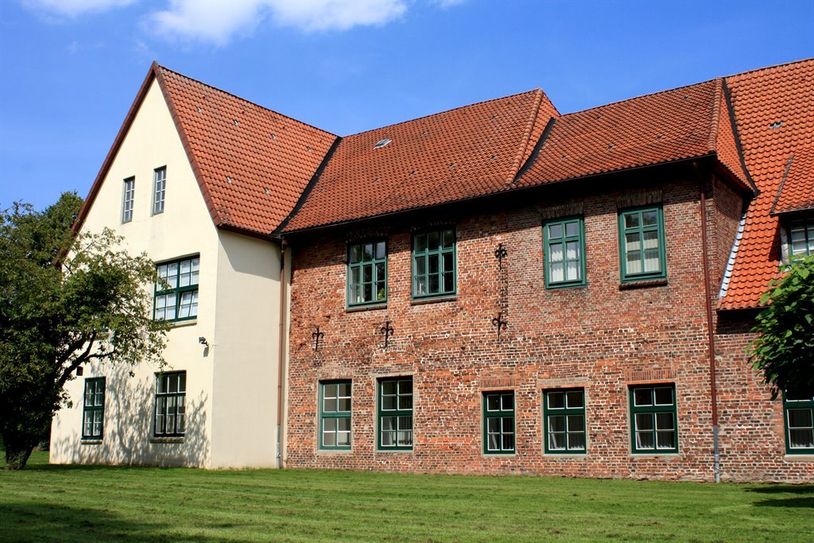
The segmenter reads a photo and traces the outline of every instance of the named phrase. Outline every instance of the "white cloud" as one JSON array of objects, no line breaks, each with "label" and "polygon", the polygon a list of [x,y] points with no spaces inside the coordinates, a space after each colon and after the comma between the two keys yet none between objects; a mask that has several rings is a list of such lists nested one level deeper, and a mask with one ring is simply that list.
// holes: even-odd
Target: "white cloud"
[{"label": "white cloud", "polygon": [[398,18],[407,10],[407,0],[171,0],[167,9],[151,13],[147,19],[155,32],[169,38],[183,38],[225,44],[234,34],[251,32],[263,19],[269,18],[278,25],[297,28],[304,31],[345,30],[357,26],[381,25]]},{"label": "white cloud", "polygon": [[438,6],[444,9],[449,8],[462,4],[467,0],[435,0],[434,3]]},{"label": "white cloud", "polygon": [[23,0],[23,5],[41,12],[52,15],[72,17],[91,12],[99,12],[132,4],[136,0]]}]

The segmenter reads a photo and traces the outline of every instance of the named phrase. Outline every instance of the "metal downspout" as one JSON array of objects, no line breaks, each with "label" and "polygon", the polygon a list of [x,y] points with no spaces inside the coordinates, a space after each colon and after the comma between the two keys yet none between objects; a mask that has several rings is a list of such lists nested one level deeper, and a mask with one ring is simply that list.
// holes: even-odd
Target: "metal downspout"
[{"label": "metal downspout", "polygon": [[283,448],[284,442],[283,438],[284,406],[284,390],[286,342],[287,297],[286,254],[287,246],[287,242],[284,238],[281,240],[280,255],[280,305],[279,324],[278,347],[278,372],[277,395],[277,414],[276,429],[277,443],[276,460],[277,468],[284,468]]}]

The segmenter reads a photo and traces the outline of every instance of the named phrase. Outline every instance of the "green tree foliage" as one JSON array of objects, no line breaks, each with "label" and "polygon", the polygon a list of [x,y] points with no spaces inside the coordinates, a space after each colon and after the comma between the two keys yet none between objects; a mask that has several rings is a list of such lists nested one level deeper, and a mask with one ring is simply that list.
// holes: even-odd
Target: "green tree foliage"
[{"label": "green tree foliage", "polygon": [[796,395],[814,395],[814,256],[796,260],[782,277],[772,283],[769,290],[761,300],[767,306],[758,314],[754,331],[759,334],[753,345],[752,360],[754,367],[763,372],[766,382],[772,385],[774,398],[782,391]]},{"label": "green tree foliage", "polygon": [[29,205],[19,204],[0,212],[0,434],[5,445],[7,465],[13,469],[23,469],[34,446],[46,435],[53,414],[68,400],[63,386],[75,377],[77,368],[88,363],[135,364],[140,361],[163,364],[162,353],[165,343],[166,323],[151,320],[152,295],[147,285],[156,280],[154,263],[145,255],[131,256],[121,247],[121,238],[106,228],[102,233],[73,235],[71,228],[81,205],[81,199],[75,193],[65,193],[54,206],[37,213]]}]

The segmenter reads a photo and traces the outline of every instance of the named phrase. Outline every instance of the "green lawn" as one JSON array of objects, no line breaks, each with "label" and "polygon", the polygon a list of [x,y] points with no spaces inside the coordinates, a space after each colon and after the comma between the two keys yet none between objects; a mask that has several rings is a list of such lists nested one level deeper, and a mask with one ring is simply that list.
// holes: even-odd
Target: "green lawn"
[{"label": "green lawn", "polygon": [[28,469],[21,472],[0,471],[0,541],[67,542],[97,543],[103,541],[141,542],[382,541],[753,541],[814,542],[814,486],[709,484],[594,480],[510,476],[499,477],[412,475],[331,471],[276,471],[272,470],[210,471],[183,469],[80,467],[47,466],[47,453],[36,453]]}]

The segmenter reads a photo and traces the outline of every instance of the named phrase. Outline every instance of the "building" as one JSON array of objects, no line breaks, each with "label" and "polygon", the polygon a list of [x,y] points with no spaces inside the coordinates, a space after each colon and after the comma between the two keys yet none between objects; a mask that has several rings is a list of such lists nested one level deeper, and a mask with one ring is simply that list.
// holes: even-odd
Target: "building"
[{"label": "building", "polygon": [[[114,397],[122,394],[107,375],[103,439],[82,446],[82,407],[62,411],[53,433],[60,461],[167,462],[170,457],[205,466],[274,464],[271,454],[281,454],[284,466],[473,473],[525,473],[600,477],[804,481],[814,480],[814,397],[774,400],[747,358],[751,327],[761,294],[789,258],[814,251],[814,154],[814,61],[807,60],[713,80],[569,114],[560,114],[542,91],[529,91],[342,138],[311,128],[155,66],[136,104],[160,88],[168,106],[164,128],[187,159],[187,190],[203,196],[194,207],[215,248],[230,242],[245,244],[245,257],[268,254],[244,275],[262,276],[268,304],[256,304],[257,289],[242,286],[244,267],[223,265],[225,249],[206,257],[200,238],[171,237],[196,244],[160,252],[169,234],[144,212],[146,239],[117,227],[159,263],[200,253],[201,307],[199,324],[172,330],[167,360],[205,377],[199,409],[186,401],[187,433],[169,445],[154,432],[165,409],[164,375],[144,368],[131,423],[118,425]],[[127,211],[128,177],[164,164],[147,149],[127,162],[128,140],[139,146],[139,113],[131,113],[85,208],[83,228],[117,225]],[[297,157],[297,178],[281,180],[277,142],[261,124],[273,120],[301,130],[302,137],[281,150]],[[270,406],[283,401],[281,446],[275,448],[277,426],[259,416],[241,387],[247,378]],[[115,435],[130,432],[139,454],[125,458]],[[210,451],[200,460],[191,452],[199,432]],[[263,338],[279,342],[262,353],[244,345]],[[211,337],[211,361],[202,358],[197,336]],[[81,398],[83,384],[77,379],[72,397]],[[233,326],[234,342],[221,335]],[[268,329],[288,331],[270,339]],[[246,415],[246,425],[228,426]]]}]

